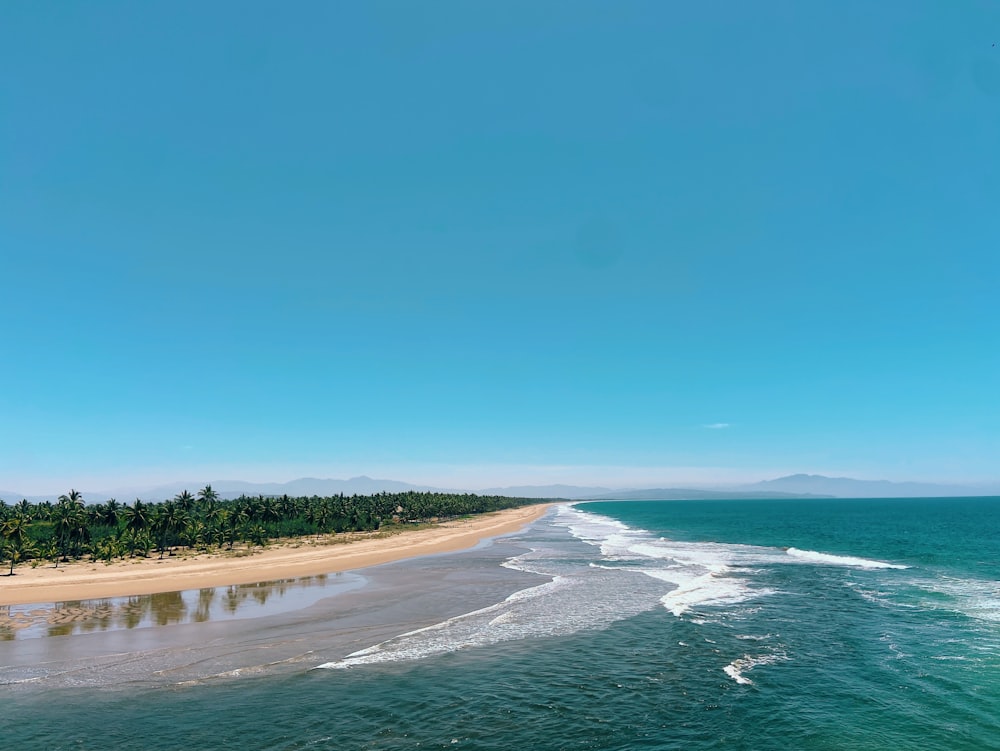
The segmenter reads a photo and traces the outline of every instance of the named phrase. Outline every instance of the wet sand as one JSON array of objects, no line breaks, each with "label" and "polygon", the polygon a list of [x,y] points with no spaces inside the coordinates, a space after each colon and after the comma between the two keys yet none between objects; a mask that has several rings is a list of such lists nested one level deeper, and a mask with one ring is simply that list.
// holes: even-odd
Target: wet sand
[{"label": "wet sand", "polygon": [[552,504],[544,503],[445,522],[429,527],[382,537],[355,536],[350,542],[340,542],[346,535],[317,538],[303,538],[249,554],[238,549],[234,553],[125,560],[113,563],[75,563],[54,568],[51,564],[34,568],[22,565],[15,570],[15,576],[0,578],[0,605],[62,602],[149,594],[243,584],[348,571],[430,554],[453,552],[472,547],[484,539],[515,532],[541,517]]},{"label": "wet sand", "polygon": [[187,685],[268,675],[298,674],[402,634],[504,601],[512,593],[547,582],[548,577],[501,565],[553,533],[545,526],[530,525],[522,532],[444,555],[430,555],[377,565],[357,571],[296,580],[139,596],[0,608],[0,614],[32,622],[25,630],[0,629],[0,693],[88,687],[112,691]]}]

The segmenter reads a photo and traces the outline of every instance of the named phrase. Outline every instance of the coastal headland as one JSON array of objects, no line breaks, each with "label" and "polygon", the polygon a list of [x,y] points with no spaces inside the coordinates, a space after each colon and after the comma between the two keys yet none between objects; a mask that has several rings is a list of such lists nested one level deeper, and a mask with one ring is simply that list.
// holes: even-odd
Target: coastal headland
[{"label": "coastal headland", "polygon": [[101,562],[77,562],[55,568],[51,563],[34,568],[19,567],[14,576],[0,578],[0,606],[127,596],[250,583],[353,570],[425,555],[458,551],[474,546],[482,540],[517,531],[544,515],[552,504],[542,503],[446,521],[389,535],[360,533],[344,535],[296,538],[262,549],[181,556],[131,558],[108,564]]}]

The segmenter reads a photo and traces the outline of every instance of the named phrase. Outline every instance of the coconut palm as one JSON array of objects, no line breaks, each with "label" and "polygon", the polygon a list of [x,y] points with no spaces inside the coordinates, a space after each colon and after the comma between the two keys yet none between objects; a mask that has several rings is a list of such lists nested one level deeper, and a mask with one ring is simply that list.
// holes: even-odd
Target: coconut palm
[{"label": "coconut palm", "polygon": [[36,520],[42,521],[46,521],[50,520],[53,507],[52,501],[40,501],[35,507],[33,515]]},{"label": "coconut palm", "polygon": [[229,510],[220,506],[215,506],[207,511],[205,515],[206,529],[206,537],[213,545],[220,545],[228,540],[229,536],[227,532],[228,526]]},{"label": "coconut palm", "polygon": [[213,490],[210,483],[198,492],[198,499],[205,507],[210,508],[214,507],[214,504],[218,502],[219,496],[217,492]]},{"label": "coconut palm", "polygon": [[58,500],[61,503],[65,503],[74,504],[80,506],[84,506],[84,501],[81,493],[72,488],[67,495],[60,496]]},{"label": "coconut palm", "polygon": [[194,507],[195,499],[188,490],[183,490],[181,493],[175,496],[174,501],[183,512],[190,513]]},{"label": "coconut palm", "polygon": [[86,521],[81,507],[75,500],[64,495],[52,510],[51,519],[59,551],[59,555],[56,561],[56,568],[60,562],[68,562],[68,556],[70,544],[76,541],[80,534],[80,530],[86,528]]},{"label": "coconut palm", "polygon": [[98,507],[98,519],[100,524],[110,527],[116,527],[119,523],[122,511],[122,506],[113,497],[106,502]]},{"label": "coconut palm", "polygon": [[291,497],[244,496],[232,501],[223,501],[208,484],[194,498],[185,490],[170,502],[148,504],[137,499],[135,504],[123,506],[113,499],[85,507],[81,493],[72,489],[54,504],[46,501],[33,505],[24,500],[14,506],[0,504],[0,528],[12,517],[22,518],[42,552],[37,552],[19,539],[7,541],[3,549],[16,548],[19,558],[43,555],[57,564],[88,553],[96,559],[109,560],[127,550],[132,557],[141,550],[147,557],[155,542],[163,556],[170,547],[179,544],[198,545],[227,543],[230,550],[238,539],[253,544],[265,544],[269,538],[316,532],[334,532],[375,529],[393,517],[400,521],[415,521],[490,511],[520,505],[525,499],[409,492],[396,494],[382,493],[371,496]]},{"label": "coconut palm", "polygon": [[34,557],[38,552],[33,543],[28,539],[23,541],[12,542],[6,544],[6,553],[10,558],[10,567],[8,576],[14,576],[14,566],[23,559]]},{"label": "coconut palm", "polygon": [[9,575],[14,575],[14,567],[17,562],[30,553],[33,549],[28,533],[28,520],[21,516],[13,516],[5,521],[0,529],[0,533],[4,538],[6,551],[10,558],[10,568]]},{"label": "coconut palm", "polygon": [[[180,502],[172,502],[168,501],[158,506],[152,518],[151,529],[157,534],[160,557],[162,559],[167,547],[167,542],[172,540],[184,528],[188,521],[188,515]],[[188,493],[188,497],[193,503],[193,498]]]},{"label": "coconut palm", "polygon": [[199,520],[188,518],[182,529],[179,530],[179,535],[182,541],[187,547],[192,548],[199,544],[205,544],[208,529],[204,523]]},{"label": "coconut palm", "polygon": [[268,541],[268,536],[267,531],[262,524],[249,524],[243,531],[244,539],[246,542],[261,546],[266,546]]},{"label": "coconut palm", "polygon": [[148,504],[144,504],[138,497],[132,507],[125,506],[126,529],[130,534],[131,545],[130,550],[130,556],[134,556],[136,547],[137,547],[143,533],[147,531],[150,525],[150,520],[151,513]]},{"label": "coconut palm", "polygon": [[121,538],[117,537],[108,537],[96,542],[92,553],[95,560],[102,560],[109,564],[115,557],[124,557],[124,544]]}]

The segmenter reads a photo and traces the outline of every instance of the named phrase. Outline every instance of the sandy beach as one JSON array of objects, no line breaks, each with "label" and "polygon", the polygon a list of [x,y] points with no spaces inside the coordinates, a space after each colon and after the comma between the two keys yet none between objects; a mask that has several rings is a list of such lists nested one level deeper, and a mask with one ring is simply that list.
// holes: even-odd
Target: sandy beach
[{"label": "sandy beach", "polygon": [[444,522],[432,526],[380,537],[365,538],[360,535],[348,542],[337,542],[345,537],[295,540],[249,554],[244,550],[222,553],[125,560],[109,564],[101,562],[77,562],[55,568],[51,563],[35,568],[24,565],[17,568],[13,577],[0,577],[0,605],[17,605],[127,596],[240,584],[347,571],[424,555],[464,550],[484,539],[517,531],[543,515],[552,504],[545,503]]}]

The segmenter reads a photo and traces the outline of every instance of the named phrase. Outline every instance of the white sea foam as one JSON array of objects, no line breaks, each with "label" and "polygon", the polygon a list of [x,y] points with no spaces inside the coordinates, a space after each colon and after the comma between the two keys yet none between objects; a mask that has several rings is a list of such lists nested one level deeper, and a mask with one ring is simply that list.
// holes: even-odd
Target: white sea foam
[{"label": "white sea foam", "polygon": [[616,533],[641,534],[644,530],[634,530],[618,520],[595,514],[580,511],[571,505],[567,504],[560,506],[557,510],[557,519],[567,527],[573,536],[585,541],[599,543],[605,541]]},{"label": "white sea foam", "polygon": [[[741,557],[760,564],[760,556],[767,549],[755,549],[750,546],[682,542],[659,538],[644,530],[632,529],[615,520],[565,506],[557,518],[579,539],[599,547],[602,557],[602,562],[592,562],[591,566],[623,572],[636,572],[672,586],[660,593],[659,602],[674,615],[681,616],[697,606],[732,605],[764,593],[752,588],[748,578],[733,566],[742,564]],[[633,564],[629,567],[604,565],[611,562]]]},{"label": "white sea foam", "polygon": [[952,609],[974,619],[1000,624],[1000,581],[942,576],[932,578],[915,579],[911,583],[920,590],[937,595],[946,595],[944,600],[934,597],[923,597],[921,606],[936,609]]},{"label": "white sea foam", "polygon": [[813,563],[842,566],[857,567],[867,569],[908,569],[908,566],[858,557],[835,555],[808,550],[801,550],[790,546],[786,551],[788,556]]},{"label": "white sea foam", "polygon": [[[628,563],[632,569],[675,586],[661,596],[661,604],[675,615],[681,616],[698,607],[730,606],[773,593],[754,584],[755,575],[768,567],[791,564],[816,564],[867,569],[907,569],[904,565],[858,557],[828,554],[817,551],[710,542],[685,542],[659,538],[644,530],[630,528],[617,520],[580,510],[572,506],[563,506],[557,516],[557,523],[563,523],[577,538],[600,548],[602,561],[591,565],[610,568],[601,564]],[[663,566],[665,560],[672,565]]]},{"label": "white sea foam", "polygon": [[562,636],[584,630],[605,628],[615,622],[656,607],[658,593],[652,583],[643,587],[639,577],[626,572],[636,586],[624,587],[618,586],[623,571],[610,567],[600,571],[581,565],[576,557],[563,560],[558,549],[540,547],[506,561],[504,565],[511,569],[550,576],[551,581],[515,592],[501,602],[396,637],[351,654],[341,660],[322,664],[319,668],[336,669],[369,664],[419,659],[472,647],[480,647],[524,638]]},{"label": "white sea foam", "polygon": [[[645,530],[632,528],[617,520],[563,504],[551,518],[555,528],[563,528],[585,546],[543,533],[528,552],[511,558],[503,564],[506,568],[548,577],[548,582],[516,592],[501,602],[395,637],[319,667],[332,668],[422,658],[468,648],[527,638],[569,635],[582,630],[607,628],[610,624],[658,607],[698,625],[724,618],[739,619],[746,610],[744,603],[774,593],[760,585],[757,574],[779,565],[813,563],[868,568],[897,568],[896,564],[799,550],[712,542],[685,542],[662,538]],[[733,669],[740,674],[749,667],[736,660]]]},{"label": "white sea foam", "polygon": [[710,571],[696,576],[679,570],[645,570],[647,575],[675,584],[677,586],[661,598],[661,602],[674,616],[679,616],[688,611],[692,606],[727,605],[742,602],[752,594],[746,583],[739,578],[720,576],[726,571]]},{"label": "white sea foam", "polygon": [[853,581],[845,581],[843,585],[852,590],[863,599],[874,604],[885,607],[889,606],[891,603],[886,597],[888,593],[883,591],[871,589]]},{"label": "white sea foam", "polygon": [[[519,638],[510,634],[517,629],[517,622],[510,611],[503,608],[509,602],[540,596],[544,587],[550,590],[559,584],[554,580],[545,584],[517,592],[517,600],[511,599],[422,628],[407,632],[394,638],[350,654],[342,660],[322,664],[316,667],[323,669],[341,669],[359,665],[422,658],[454,651],[462,648],[493,643],[509,638]],[[486,631],[492,631],[491,636],[486,636]]]},{"label": "white sea foam", "polygon": [[784,652],[774,652],[761,655],[751,655],[747,654],[740,658],[734,660],[723,668],[724,672],[737,683],[743,685],[752,685],[753,681],[743,674],[758,666],[767,665],[781,661],[785,661],[789,659]]}]

